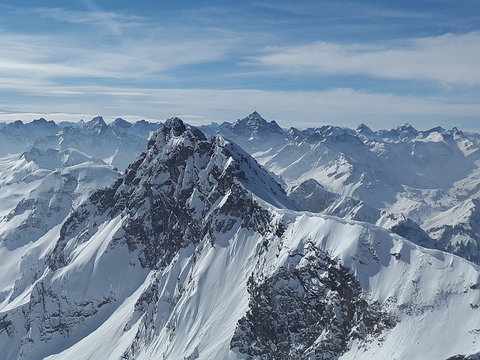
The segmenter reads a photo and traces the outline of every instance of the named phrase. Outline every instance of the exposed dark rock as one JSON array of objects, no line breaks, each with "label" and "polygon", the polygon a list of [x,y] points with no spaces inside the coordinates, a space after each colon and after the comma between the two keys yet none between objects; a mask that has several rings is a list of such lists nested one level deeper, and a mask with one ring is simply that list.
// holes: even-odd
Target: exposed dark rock
[{"label": "exposed dark rock", "polygon": [[14,334],[15,329],[13,323],[10,319],[7,319],[8,315],[9,314],[5,314],[2,316],[0,316],[0,334],[3,334],[1,333],[6,332],[8,336],[12,337]]},{"label": "exposed dark rock", "polygon": [[445,360],[480,360],[480,353],[475,353],[477,354],[467,355],[458,355],[451,357]]},{"label": "exposed dark rock", "polygon": [[289,261],[271,277],[262,281],[256,280],[252,276],[249,280],[248,289],[250,294],[249,309],[246,315],[239,321],[230,345],[251,358],[270,359],[336,359],[347,350],[351,340],[379,337],[383,330],[393,326],[393,320],[375,303],[368,303],[358,282],[349,270],[329,257],[327,253],[316,248],[312,245],[305,254],[295,253],[291,255]]}]

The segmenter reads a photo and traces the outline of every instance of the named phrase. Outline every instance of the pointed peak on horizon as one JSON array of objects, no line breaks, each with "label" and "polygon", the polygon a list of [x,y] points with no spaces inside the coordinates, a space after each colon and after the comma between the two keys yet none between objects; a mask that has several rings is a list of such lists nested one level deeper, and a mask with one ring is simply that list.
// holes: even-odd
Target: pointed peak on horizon
[{"label": "pointed peak on horizon", "polygon": [[98,116],[96,117],[95,117],[91,120],[85,123],[86,126],[105,126],[107,125],[104,120],[102,116]]},{"label": "pointed peak on horizon", "polygon": [[357,130],[362,131],[372,131],[370,127],[363,123],[361,123],[357,128]]},{"label": "pointed peak on horizon", "polygon": [[124,118],[116,118],[112,123],[112,125],[119,127],[128,127],[132,126],[132,123],[123,119]]},{"label": "pointed peak on horizon", "polygon": [[234,123],[234,124],[243,123],[247,123],[247,124],[267,122],[257,111],[254,111],[247,116],[241,119],[237,119]]},{"label": "pointed peak on horizon", "polygon": [[400,131],[410,131],[417,132],[417,130],[408,122],[403,125],[397,127],[397,130]]}]

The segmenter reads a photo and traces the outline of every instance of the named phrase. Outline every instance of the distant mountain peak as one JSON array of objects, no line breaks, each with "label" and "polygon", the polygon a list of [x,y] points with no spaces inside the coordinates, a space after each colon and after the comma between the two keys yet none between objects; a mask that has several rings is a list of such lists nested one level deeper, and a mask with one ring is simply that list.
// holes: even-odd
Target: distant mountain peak
[{"label": "distant mountain peak", "polygon": [[132,126],[133,125],[129,122],[121,118],[116,118],[112,124],[113,126],[121,128],[128,128]]},{"label": "distant mountain peak", "polygon": [[372,129],[363,123],[361,124],[357,127],[357,131],[360,132],[369,133],[367,134],[371,134],[375,133],[371,130]]},{"label": "distant mountain peak", "polygon": [[404,123],[406,124],[397,127],[397,130],[400,131],[406,131],[419,133],[418,132],[411,124],[408,123]]},{"label": "distant mountain peak", "polygon": [[134,126],[143,126],[148,125],[148,122],[146,120],[142,119],[143,120],[139,120],[134,123]]},{"label": "distant mountain peak", "polygon": [[263,125],[265,125],[269,123],[256,111],[254,111],[246,117],[241,119],[237,119],[232,125],[233,127],[244,126],[250,127],[254,126]]},{"label": "distant mountain peak", "polygon": [[107,126],[102,116],[98,116],[85,123],[85,126],[90,127],[100,127]]},{"label": "distant mountain peak", "polygon": [[265,120],[256,110],[246,117],[249,121],[258,121]]},{"label": "distant mountain peak", "polygon": [[284,130],[273,120],[269,122],[262,117],[256,110],[246,117],[242,119],[238,119],[231,125],[232,131],[237,131],[237,129],[242,129],[242,131],[248,130],[251,131],[259,131],[269,133],[275,133],[285,135]]},{"label": "distant mountain peak", "polygon": [[430,133],[432,132],[435,132],[442,133],[446,131],[443,127],[439,126],[432,128],[426,131]]}]

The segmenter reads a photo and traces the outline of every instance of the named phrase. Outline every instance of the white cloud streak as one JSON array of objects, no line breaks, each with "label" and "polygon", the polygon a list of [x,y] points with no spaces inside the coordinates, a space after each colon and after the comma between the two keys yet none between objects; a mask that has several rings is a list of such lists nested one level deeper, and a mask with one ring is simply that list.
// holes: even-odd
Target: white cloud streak
[{"label": "white cloud streak", "polygon": [[167,70],[182,66],[220,60],[225,54],[229,45],[227,41],[211,39],[196,41],[191,40],[165,41],[161,39],[125,39],[121,43],[108,45],[100,43],[94,44],[95,40],[74,38],[69,36],[23,35],[0,33],[0,84],[4,78],[32,79],[32,81],[43,79],[58,80],[62,78],[88,77],[138,80],[142,81],[151,80]]},{"label": "white cloud streak", "polygon": [[384,46],[368,44],[340,44],[324,42],[317,42],[301,46],[285,47],[270,47],[265,49],[265,54],[252,59],[254,64],[258,64],[270,71],[292,74],[341,75],[360,75],[377,78],[401,80],[426,80],[448,85],[480,85],[480,32],[472,32],[467,34],[458,35],[448,34],[436,37],[429,37],[397,42],[396,46]]},{"label": "white cloud streak", "polygon": [[51,19],[56,21],[65,22],[73,24],[82,24],[100,26],[104,26],[105,23],[112,24],[120,28],[142,27],[146,19],[139,16],[122,14],[123,13],[100,11],[79,11],[67,10],[63,8],[28,8],[26,9],[17,10],[17,12],[28,14],[35,14],[42,17]]},{"label": "white cloud streak", "polygon": [[[4,103],[4,113],[0,115],[0,121],[11,121],[17,119],[29,121],[42,116],[57,121],[74,119],[87,108],[92,115],[103,115],[108,121],[120,116],[132,120],[137,120],[143,118],[158,121],[177,115],[188,114],[185,120],[195,125],[204,124],[213,121],[233,121],[236,117],[242,117],[257,109],[266,119],[275,119],[284,127],[294,126],[298,127],[317,126],[321,124],[333,124],[354,127],[363,122],[375,128],[393,127],[405,122],[410,122],[420,128],[441,125],[448,128],[454,126],[451,119],[474,118],[480,114],[480,104],[446,103],[439,99],[425,98],[416,98],[396,95],[358,92],[348,88],[311,92],[297,92],[250,90],[160,89],[136,89],[132,94],[132,89],[124,88],[95,87],[69,87],[58,89],[59,93],[50,94],[46,97],[30,98],[28,106]],[[434,123],[426,123],[425,118],[434,117]],[[84,115],[75,119],[88,119],[90,115]],[[61,95],[62,101],[57,100]]]}]

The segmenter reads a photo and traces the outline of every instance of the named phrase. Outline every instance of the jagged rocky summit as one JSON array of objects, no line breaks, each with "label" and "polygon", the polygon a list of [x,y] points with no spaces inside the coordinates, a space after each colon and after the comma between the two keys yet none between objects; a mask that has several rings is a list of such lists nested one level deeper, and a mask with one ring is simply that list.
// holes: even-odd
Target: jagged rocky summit
[{"label": "jagged rocky summit", "polygon": [[[260,230],[270,223],[269,215],[257,203],[253,194],[260,199],[281,207],[295,208],[281,187],[247,154],[237,146],[220,137],[207,140],[199,130],[185,125],[179,118],[172,118],[148,141],[148,151],[140,155],[135,162],[126,169],[125,176],[117,181],[111,188],[98,192],[91,197],[91,202],[79,208],[67,219],[57,249],[64,246],[63,238],[70,237],[77,229],[82,230],[78,220],[89,219],[89,215],[115,217],[119,215],[122,217],[125,241],[132,248],[142,248],[140,258],[143,267],[154,268],[166,266],[179,249],[191,243],[197,244],[206,237],[213,237],[215,232],[227,232],[239,218],[245,227]],[[64,251],[55,251],[52,262],[53,267],[65,265],[61,260],[55,261],[66,257]],[[89,210],[93,204],[95,210]],[[219,221],[217,215],[222,215]]]}]

